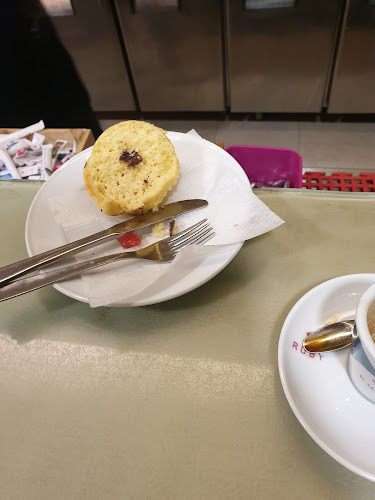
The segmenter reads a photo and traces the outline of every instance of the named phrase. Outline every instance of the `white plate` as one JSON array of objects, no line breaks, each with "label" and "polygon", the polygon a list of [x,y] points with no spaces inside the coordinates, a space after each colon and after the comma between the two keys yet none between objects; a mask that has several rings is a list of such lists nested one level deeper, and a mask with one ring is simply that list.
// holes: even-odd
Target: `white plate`
[{"label": "white plate", "polygon": [[371,284],[375,283],[375,274],[355,274],[332,279],[314,288],[301,298],[293,308],[286,319],[281,332],[278,354],[279,369],[282,385],[288,401],[297,418],[308,433],[322,449],[344,466],[365,478],[375,481],[375,405],[362,396],[353,385],[349,376],[348,367],[349,349],[328,353],[311,355],[302,348],[302,341],[308,333],[320,327],[335,314],[339,314],[340,319],[354,317],[357,304],[361,295]]},{"label": "white plate", "polygon": [[[57,170],[41,188],[32,203],[26,221],[25,236],[27,250],[30,256],[67,243],[61,227],[56,223],[48,205],[48,199],[77,191],[83,187],[83,169],[86,162],[91,153],[92,148],[88,148],[74,157],[64,166]],[[178,272],[176,266],[173,275],[166,274],[164,278],[148,289],[135,300],[131,302],[120,302],[112,305],[120,307],[143,306],[162,302],[182,295],[199,287],[211,279],[224,269],[233,259],[242,247],[243,241],[229,246],[225,250],[201,259],[194,268],[179,266]],[[202,145],[211,149],[213,153],[226,162],[228,175],[240,178],[242,182],[249,182],[247,176],[239,165],[227,152],[210,142],[202,139]],[[76,278],[54,285],[55,289],[68,296],[80,301],[89,302],[84,293],[84,289],[80,278]],[[185,134],[174,132],[168,132],[168,136],[172,142],[174,138],[179,138]]]}]

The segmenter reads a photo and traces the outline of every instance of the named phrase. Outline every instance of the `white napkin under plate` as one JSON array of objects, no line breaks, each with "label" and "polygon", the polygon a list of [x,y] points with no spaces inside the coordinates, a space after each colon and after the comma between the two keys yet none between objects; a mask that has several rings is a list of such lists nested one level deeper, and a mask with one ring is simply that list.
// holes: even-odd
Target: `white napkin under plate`
[{"label": "white napkin under plate", "polygon": [[[283,223],[252,191],[245,174],[241,171],[234,171],[233,165],[228,165],[227,153],[213,148],[211,143],[202,138],[194,131],[174,137],[172,141],[181,166],[180,178],[177,185],[168,195],[163,204],[187,199],[200,198],[208,201],[207,207],[175,218],[178,232],[207,217],[216,235],[203,246],[197,245],[182,249],[172,263],[159,263],[131,259],[112,264],[84,273],[81,278],[91,307],[103,306],[126,301],[142,293],[165,273],[172,273],[175,266],[183,266],[189,259],[200,259],[210,253],[218,252],[227,245],[250,239],[269,231]],[[56,221],[62,227],[68,243],[104,229],[129,218],[129,216],[110,217],[103,214],[98,208],[95,202],[87,193],[82,180],[82,187],[69,194],[49,199],[49,205]],[[115,240],[88,250],[75,256],[77,261],[81,261],[107,254],[122,251],[121,245]],[[143,247],[156,241],[149,227],[141,231]]]}]

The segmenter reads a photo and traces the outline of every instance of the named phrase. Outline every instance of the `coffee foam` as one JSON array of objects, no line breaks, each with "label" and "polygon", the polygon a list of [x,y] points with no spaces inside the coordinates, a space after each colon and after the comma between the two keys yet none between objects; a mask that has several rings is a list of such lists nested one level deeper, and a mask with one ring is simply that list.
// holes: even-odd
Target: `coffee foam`
[{"label": "coffee foam", "polygon": [[367,316],[367,320],[368,328],[373,340],[374,340],[375,343],[375,302],[373,302],[370,306],[368,310]]}]

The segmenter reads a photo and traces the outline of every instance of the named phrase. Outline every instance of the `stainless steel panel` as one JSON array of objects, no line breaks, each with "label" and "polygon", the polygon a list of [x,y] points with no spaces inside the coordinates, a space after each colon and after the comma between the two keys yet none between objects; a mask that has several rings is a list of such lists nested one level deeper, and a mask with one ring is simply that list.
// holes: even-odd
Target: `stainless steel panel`
[{"label": "stainless steel panel", "polygon": [[342,0],[298,0],[294,7],[244,10],[242,0],[227,0],[226,4],[228,21],[229,41],[230,108],[235,112],[321,112],[325,89],[335,42],[335,38]]},{"label": "stainless steel panel", "polygon": [[220,13],[220,2],[216,0],[181,0],[179,10],[140,12],[134,11],[132,0],[116,0],[116,4],[140,106],[143,111],[224,111],[224,92]]},{"label": "stainless steel panel", "polygon": [[92,106],[95,111],[102,111],[135,110],[135,105],[121,48],[112,14],[108,0],[97,2],[90,0],[74,0],[73,5],[74,15],[65,17],[51,17],[62,42],[70,54],[82,79],[90,95]]},{"label": "stainless steel panel", "polygon": [[342,34],[328,108],[328,113],[375,113],[375,5],[365,0],[350,0]]}]

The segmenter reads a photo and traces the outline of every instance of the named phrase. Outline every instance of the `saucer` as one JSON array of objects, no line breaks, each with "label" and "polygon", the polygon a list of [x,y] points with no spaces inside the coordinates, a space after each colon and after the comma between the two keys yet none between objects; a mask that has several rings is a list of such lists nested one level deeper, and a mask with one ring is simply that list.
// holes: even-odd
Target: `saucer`
[{"label": "saucer", "polygon": [[288,315],[284,323],[279,340],[278,359],[280,377],[286,397],[296,417],[307,432],[320,447],[338,462],[357,474],[375,482],[375,461],[374,457],[375,443],[375,404],[370,402],[357,391],[350,378],[348,368],[349,349],[326,353],[309,353],[302,347],[302,342],[308,333],[320,327],[334,315],[338,314],[340,319],[354,317],[359,298],[369,286],[375,283],[375,274],[354,274],[336,278],[323,283],[312,289],[297,302]]}]

